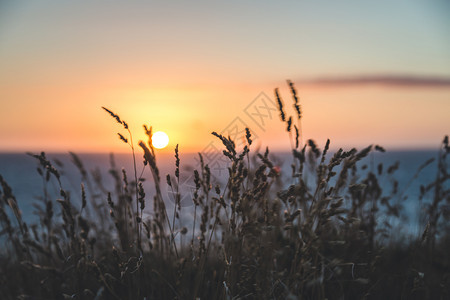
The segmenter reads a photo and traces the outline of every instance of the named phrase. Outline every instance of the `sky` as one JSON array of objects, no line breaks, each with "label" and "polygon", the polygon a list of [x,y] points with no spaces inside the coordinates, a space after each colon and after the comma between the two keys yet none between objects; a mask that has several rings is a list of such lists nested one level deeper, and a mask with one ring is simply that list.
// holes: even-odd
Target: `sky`
[{"label": "sky", "polygon": [[142,124],[152,126],[154,131],[165,131],[171,140],[166,151],[172,151],[177,143],[183,151],[206,151],[211,147],[221,147],[210,133],[216,131],[239,139],[243,128],[250,127],[257,146],[268,146],[275,150],[290,149],[290,139],[276,109],[273,89],[278,88],[289,114],[294,115],[291,95],[285,80],[292,80],[297,89],[303,114],[301,121],[302,140],[313,139],[322,146],[329,137],[333,147],[360,147],[377,143],[388,149],[410,149],[437,148],[444,135],[450,134],[450,2],[445,0],[369,1],[214,1],[6,1],[0,2],[0,151],[94,152],[127,151],[127,146],[119,140],[117,133],[127,133],[101,107],[107,107],[129,123],[135,144],[145,137]]}]

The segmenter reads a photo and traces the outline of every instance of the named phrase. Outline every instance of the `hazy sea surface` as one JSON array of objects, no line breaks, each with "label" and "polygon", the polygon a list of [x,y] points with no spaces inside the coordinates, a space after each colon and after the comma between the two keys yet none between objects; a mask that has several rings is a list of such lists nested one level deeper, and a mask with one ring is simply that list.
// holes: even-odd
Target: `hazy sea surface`
[{"label": "hazy sea surface", "polygon": [[[378,164],[383,163],[384,171],[379,180],[384,194],[389,194],[392,189],[392,179],[399,181],[399,197],[393,201],[400,201],[403,207],[401,223],[411,234],[417,234],[421,231],[418,221],[420,185],[430,183],[435,179],[437,174],[436,161],[426,167],[416,176],[418,168],[426,161],[431,158],[437,158],[437,151],[392,151],[384,153],[373,152],[358,165],[368,167],[360,173],[362,178],[365,172],[371,170],[376,173]],[[59,198],[59,188],[56,180],[52,177],[45,185],[43,179],[37,171],[38,161],[34,158],[24,153],[17,153],[7,154],[0,154],[0,174],[10,185],[26,222],[35,222],[39,219],[34,212],[36,209],[33,204],[47,192],[53,201]],[[62,185],[64,189],[70,191],[72,202],[76,208],[81,205],[80,194],[82,179],[80,172],[73,163],[71,157],[68,153],[46,154],[62,175]],[[199,162],[197,154],[189,153],[185,154],[181,153],[181,177],[180,188],[184,196],[182,202],[188,212],[191,205],[191,196],[195,187],[192,174],[194,169],[200,169]],[[101,175],[105,190],[114,192],[114,181],[109,171],[111,167],[111,154],[78,154],[88,172],[94,171]],[[172,206],[173,193],[166,183],[166,174],[174,175],[175,161],[174,154],[157,154],[157,163],[160,170],[161,183],[164,197],[169,211]],[[291,172],[292,154],[279,152],[271,154],[271,160],[280,168],[282,175],[280,184],[287,187],[293,183]],[[213,186],[218,182],[224,183],[227,175],[227,161],[219,159],[209,160],[205,156],[205,163],[209,163],[214,177],[212,181]],[[130,182],[134,179],[133,162],[131,154],[115,154],[114,159],[117,169],[125,169]],[[144,171],[142,177],[146,178],[144,185],[148,201],[154,197],[154,186],[148,166]],[[398,161],[400,162],[399,169],[391,176],[386,175],[386,169]],[[143,166],[141,154],[137,154],[137,177],[141,174]],[[106,201],[106,195],[94,186],[94,193],[98,192],[100,201]],[[152,203],[148,203],[146,209],[147,213],[151,214]],[[187,221],[190,217],[189,213],[184,216]]]}]

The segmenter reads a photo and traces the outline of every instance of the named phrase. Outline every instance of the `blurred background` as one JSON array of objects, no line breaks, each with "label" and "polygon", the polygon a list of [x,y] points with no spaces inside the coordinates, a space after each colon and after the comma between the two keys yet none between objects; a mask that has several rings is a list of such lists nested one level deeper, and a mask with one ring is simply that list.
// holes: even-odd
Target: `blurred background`
[{"label": "blurred background", "polygon": [[359,1],[302,3],[298,1],[230,1],[222,2],[200,1],[39,1],[0,1],[0,152],[29,151],[126,152],[129,148],[118,140],[115,132],[123,130],[100,107],[108,107],[129,123],[136,141],[144,138],[142,123],[169,134],[170,142],[165,151],[172,151],[177,143],[182,151],[202,151],[214,138],[209,134],[213,131],[226,133],[239,132],[246,126],[251,128],[258,143],[276,150],[288,149],[290,145],[274,105],[274,88],[279,87],[286,106],[293,115],[291,96],[285,80],[291,79],[297,87],[303,112],[303,139],[313,138],[322,146],[329,137],[333,147],[364,146],[375,142],[389,149],[435,149],[450,128],[450,2],[442,0],[378,1],[372,3]]}]

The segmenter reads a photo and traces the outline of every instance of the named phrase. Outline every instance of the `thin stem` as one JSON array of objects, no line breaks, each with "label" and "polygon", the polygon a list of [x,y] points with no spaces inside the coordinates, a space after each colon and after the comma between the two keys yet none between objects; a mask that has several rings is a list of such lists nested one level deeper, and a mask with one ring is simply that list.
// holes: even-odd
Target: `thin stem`
[{"label": "thin stem", "polygon": [[141,213],[141,219],[140,223],[138,220],[139,212],[139,203],[138,186],[137,171],[135,153],[131,131],[127,128],[130,138],[130,144],[132,151],[133,161],[133,165],[135,181],[135,187],[136,207],[136,216],[135,220],[136,228],[138,242],[138,246],[140,249],[141,241],[141,230],[142,214],[142,210]]},{"label": "thin stem", "polygon": [[172,186],[171,185],[171,189],[173,196],[174,194],[174,199],[175,201],[173,214],[172,223],[172,228],[175,228],[175,221],[176,213],[177,205],[176,200],[175,196],[176,197]]},{"label": "thin stem", "polygon": [[196,215],[197,205],[194,204],[195,208],[194,206],[194,215],[193,228],[192,233],[191,246],[191,250],[192,254],[194,253],[193,249],[194,239],[195,228],[196,220]]}]

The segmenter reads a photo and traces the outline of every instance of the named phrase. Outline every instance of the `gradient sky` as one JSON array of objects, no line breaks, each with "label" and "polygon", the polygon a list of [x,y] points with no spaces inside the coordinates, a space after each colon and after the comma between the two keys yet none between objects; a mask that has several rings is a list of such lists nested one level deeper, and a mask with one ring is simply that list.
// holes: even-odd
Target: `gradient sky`
[{"label": "gradient sky", "polygon": [[108,107],[128,122],[137,140],[143,138],[142,124],[152,125],[154,129],[168,132],[171,151],[177,142],[184,151],[202,151],[214,138],[209,134],[214,130],[220,132],[238,121],[249,126],[257,136],[258,143],[277,149],[289,146],[289,140],[276,114],[266,119],[263,126],[257,126],[245,111],[262,92],[273,100],[275,87],[279,87],[286,106],[291,107],[290,96],[285,80],[290,79],[295,83],[299,93],[304,116],[302,123],[304,139],[312,138],[322,145],[328,137],[335,147],[363,146],[374,142],[389,149],[404,148],[436,148],[445,134],[450,134],[450,2],[443,0],[375,1],[317,1],[310,3],[298,1],[89,1],[0,1],[0,151],[77,151],[82,152],[127,151],[115,135],[122,130],[100,107]]}]

